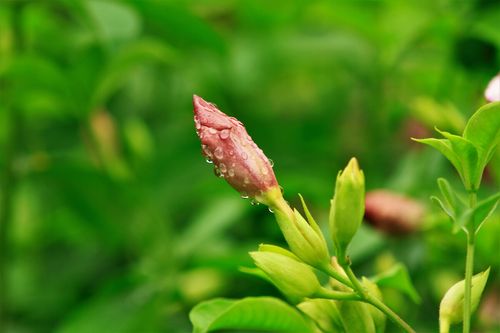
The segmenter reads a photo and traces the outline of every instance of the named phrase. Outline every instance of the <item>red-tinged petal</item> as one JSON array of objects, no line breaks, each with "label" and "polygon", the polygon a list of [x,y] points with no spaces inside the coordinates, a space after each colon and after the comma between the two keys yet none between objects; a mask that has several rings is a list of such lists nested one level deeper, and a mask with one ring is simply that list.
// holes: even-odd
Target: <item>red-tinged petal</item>
[{"label": "red-tinged petal", "polygon": [[242,124],[236,118],[230,117],[223,113],[213,104],[207,102],[194,94],[193,99],[195,124],[197,133],[201,141],[203,154],[214,163],[217,174],[225,178],[228,183],[245,197],[257,197],[278,186],[272,167],[269,160],[253,141]]}]

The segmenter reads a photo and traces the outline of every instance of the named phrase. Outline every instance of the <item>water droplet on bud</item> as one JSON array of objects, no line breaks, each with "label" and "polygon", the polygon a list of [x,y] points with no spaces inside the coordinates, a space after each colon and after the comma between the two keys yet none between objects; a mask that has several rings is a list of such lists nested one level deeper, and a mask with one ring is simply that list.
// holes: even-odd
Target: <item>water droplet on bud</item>
[{"label": "water droplet on bud", "polygon": [[259,202],[254,199],[250,199],[252,200],[250,201],[251,205],[255,206],[261,204]]},{"label": "water droplet on bud", "polygon": [[245,160],[248,158],[248,154],[247,153],[243,151],[241,154],[242,159]]},{"label": "water droplet on bud", "polygon": [[267,168],[263,167],[262,169],[261,167],[261,172],[263,175],[267,175],[268,173],[268,172]]},{"label": "water droplet on bud", "polygon": [[230,136],[230,130],[228,129],[223,129],[220,133],[219,135],[221,139],[225,140],[226,139]]},{"label": "water droplet on bud", "polygon": [[273,167],[274,165],[274,161],[272,159],[268,159],[270,166]]},{"label": "water droplet on bud", "polygon": [[225,164],[223,163],[222,162],[219,166],[220,172],[225,173],[227,172],[227,169]]},{"label": "water droplet on bud", "polygon": [[241,193],[241,198],[244,199],[248,199],[249,198],[248,194],[247,194],[244,192]]},{"label": "water droplet on bud", "polygon": [[282,186],[279,186],[281,194],[283,195],[284,194],[284,190]]},{"label": "water droplet on bud", "polygon": [[234,177],[235,173],[233,169],[229,169],[228,171],[228,175],[231,177]]},{"label": "water droplet on bud", "polygon": [[217,166],[215,166],[214,169],[214,173],[217,177],[222,178],[220,177],[224,177],[224,176],[219,167]]},{"label": "water droplet on bud", "polygon": [[274,213],[274,210],[272,208],[268,208],[269,212]]},{"label": "water droplet on bud", "polygon": [[208,131],[210,134],[216,134],[217,132],[217,130],[213,128],[209,128]]},{"label": "water droplet on bud", "polygon": [[209,164],[212,164],[213,162],[210,158],[206,158],[206,162]]},{"label": "water droplet on bud", "polygon": [[217,147],[214,152],[214,156],[218,159],[222,159],[223,157],[223,151],[221,147]]}]

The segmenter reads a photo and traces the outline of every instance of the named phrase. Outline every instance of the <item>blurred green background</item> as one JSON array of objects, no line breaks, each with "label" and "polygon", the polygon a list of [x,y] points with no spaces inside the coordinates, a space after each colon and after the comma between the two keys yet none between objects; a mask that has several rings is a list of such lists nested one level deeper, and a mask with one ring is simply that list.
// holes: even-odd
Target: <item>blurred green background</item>
[{"label": "blurred green background", "polygon": [[[386,300],[421,332],[437,332],[438,303],[445,290],[462,276],[465,256],[463,234],[451,235],[451,225],[427,199],[436,192],[436,177],[445,176],[460,188],[459,179],[443,156],[409,141],[409,136],[431,136],[433,126],[460,133],[466,119],[484,102],[483,89],[500,67],[500,2],[492,0],[352,1],[301,1],[209,0],[201,1],[107,0],[1,0],[0,5],[0,331],[12,333],[37,332],[190,332],[188,312],[196,302],[218,296],[237,298],[252,295],[280,295],[271,285],[238,271],[238,267],[252,265],[247,254],[261,242],[284,244],[271,214],[262,206],[253,207],[215,175],[202,157],[192,118],[192,94],[198,94],[244,122],[251,136],[274,162],[276,174],[290,204],[298,206],[297,192],[304,195],[317,219],[325,226],[335,176],[352,155],[358,157],[366,175],[368,189],[385,188],[413,197],[427,206],[428,213],[419,231],[407,236],[390,237],[365,226],[352,247],[356,271],[370,276],[395,261],[406,263],[423,303],[414,305],[407,297],[386,289]],[[500,301],[500,220],[495,214],[480,233],[476,255],[476,272],[492,266],[484,303],[474,321],[479,332],[498,332]],[[498,191],[499,163],[493,161],[480,196]]]}]

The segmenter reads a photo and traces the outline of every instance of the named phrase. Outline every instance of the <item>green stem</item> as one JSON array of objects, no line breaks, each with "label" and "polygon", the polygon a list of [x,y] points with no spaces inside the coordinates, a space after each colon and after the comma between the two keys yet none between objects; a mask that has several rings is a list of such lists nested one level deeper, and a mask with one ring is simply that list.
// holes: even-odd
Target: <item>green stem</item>
[{"label": "green stem", "polygon": [[[471,296],[472,280],[474,261],[475,232],[475,227],[472,222],[474,221],[469,221],[469,224],[467,228],[467,250],[466,254],[465,277],[465,291],[464,296],[463,319],[463,333],[470,333],[471,315]],[[469,205],[472,210],[475,207],[477,202],[477,195],[474,191],[469,194]]]},{"label": "green stem", "polygon": [[347,300],[352,301],[361,300],[361,298],[357,293],[351,292],[346,292],[336,291],[325,288],[321,288],[314,296],[316,298],[321,298],[337,300]]},{"label": "green stem", "polygon": [[343,268],[353,285],[354,290],[358,292],[364,302],[368,303],[374,306],[384,313],[384,314],[396,324],[402,328],[405,332],[412,333],[416,332],[402,319],[391,309],[381,301],[367,292],[367,291],[362,285],[356,277],[350,266],[351,265],[346,264]]},{"label": "green stem", "polygon": [[351,288],[353,288],[353,285],[351,281],[347,278],[338,272],[330,265],[324,265],[326,266],[322,267],[322,271],[329,275],[331,277],[345,285]]}]

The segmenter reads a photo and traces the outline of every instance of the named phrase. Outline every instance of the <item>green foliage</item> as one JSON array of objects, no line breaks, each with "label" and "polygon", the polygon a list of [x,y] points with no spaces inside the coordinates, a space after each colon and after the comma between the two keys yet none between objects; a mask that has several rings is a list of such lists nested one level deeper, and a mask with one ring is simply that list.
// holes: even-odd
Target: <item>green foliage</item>
[{"label": "green foliage", "polygon": [[[294,207],[301,207],[296,193],[302,192],[320,229],[325,229],[336,173],[350,156],[357,156],[367,176],[367,191],[384,187],[424,201],[435,188],[434,178],[445,177],[458,190],[452,168],[431,150],[418,149],[407,137],[425,137],[433,126],[459,134],[473,110],[483,104],[481,92],[500,66],[499,4],[491,1],[401,1],[339,2],[190,0],[186,1],[86,0],[32,1],[0,0],[0,236],[0,330],[11,332],[191,332],[188,313],[196,303],[217,296],[236,298],[252,295],[279,295],[273,285],[238,272],[238,267],[252,265],[248,255],[261,241],[286,246],[267,208],[251,206],[209,173],[211,168],[203,163],[192,122],[191,94],[205,96],[245,122],[265,153],[275,161],[277,178],[286,186],[285,197]],[[363,223],[349,248],[355,271],[371,277],[387,270],[380,263],[389,250],[406,266],[423,300],[417,307],[388,288],[383,288],[384,299],[420,332],[437,331],[436,310],[446,289],[439,287],[440,276],[456,276],[462,273],[463,242],[449,234],[450,223],[431,205],[418,233],[390,237]],[[491,265],[490,282],[484,289],[485,298],[497,285],[500,263],[497,253],[500,219],[496,209],[481,228],[476,247],[477,268]],[[479,202],[496,193],[500,178],[500,154],[495,152],[483,178]],[[499,330],[479,305],[476,323],[479,331]],[[463,42],[477,41],[476,47],[463,47]],[[388,320],[387,331],[396,330]]]},{"label": "green foliage", "polygon": [[216,299],[204,302],[197,305],[192,311],[190,315],[191,320],[194,326],[193,333],[202,333],[225,329],[253,330],[274,332],[301,333],[315,332],[314,326],[310,320],[295,309],[278,299],[267,297],[250,297],[239,300]]}]

